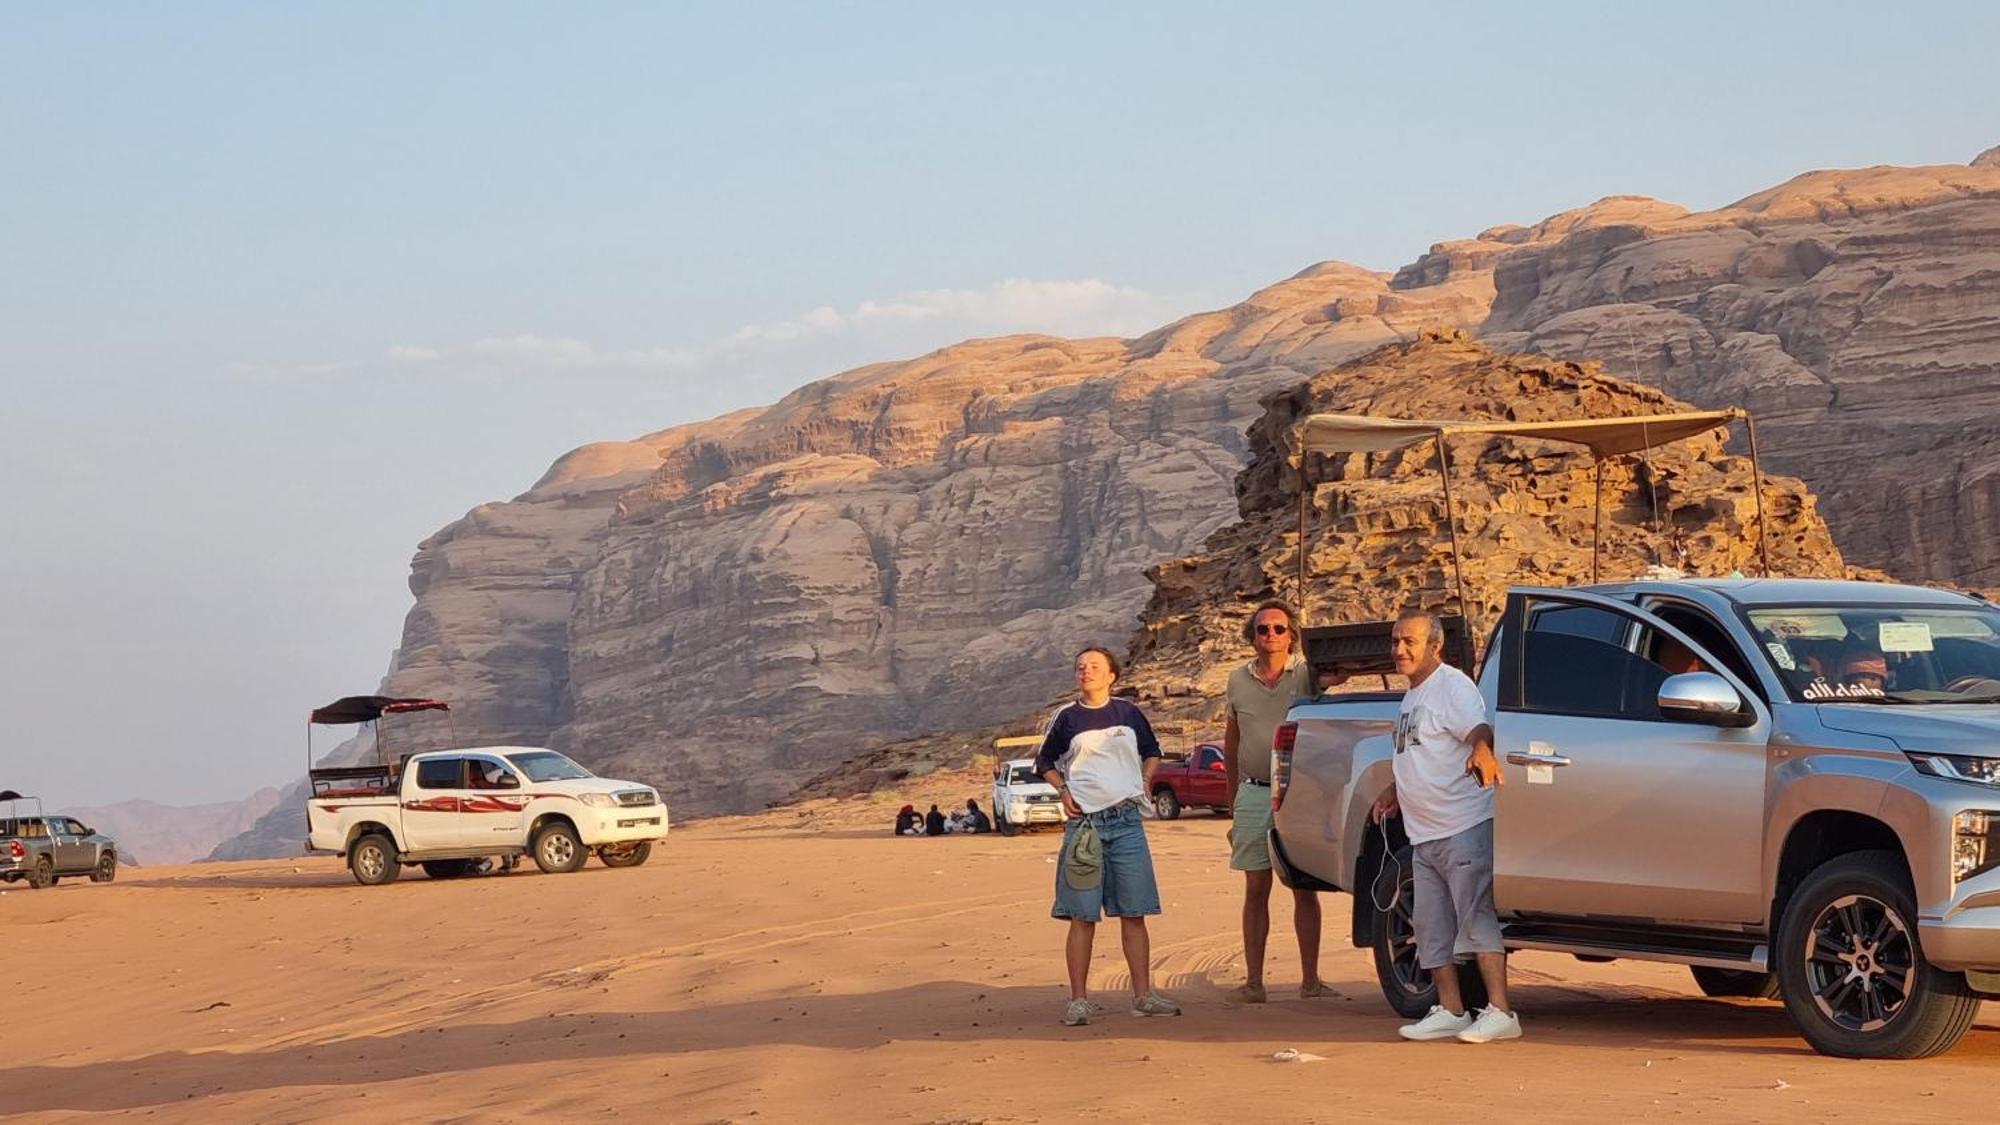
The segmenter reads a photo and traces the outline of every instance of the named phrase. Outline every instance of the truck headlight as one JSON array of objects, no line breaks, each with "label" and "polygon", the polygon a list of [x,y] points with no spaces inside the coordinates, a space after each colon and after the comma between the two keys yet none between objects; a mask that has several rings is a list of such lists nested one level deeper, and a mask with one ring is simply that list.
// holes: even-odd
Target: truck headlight
[{"label": "truck headlight", "polygon": [[2000,758],[1926,752],[1913,752],[1908,755],[1918,772],[1941,778],[1971,782],[2000,788]]},{"label": "truck headlight", "polygon": [[2000,858],[2000,850],[1994,849],[1989,830],[2000,823],[2000,812],[1990,812],[1986,810],[1963,810],[1954,815],[1951,861],[1953,881],[1959,882],[1991,869]]},{"label": "truck headlight", "polygon": [[607,808],[616,807],[617,803],[610,794],[600,793],[585,793],[580,795],[581,802],[590,807]]}]

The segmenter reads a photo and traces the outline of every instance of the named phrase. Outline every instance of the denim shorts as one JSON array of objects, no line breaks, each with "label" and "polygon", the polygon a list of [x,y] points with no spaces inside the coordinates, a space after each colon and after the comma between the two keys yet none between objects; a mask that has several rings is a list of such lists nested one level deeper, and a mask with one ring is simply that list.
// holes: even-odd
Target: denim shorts
[{"label": "denim shorts", "polygon": [[1055,898],[1051,913],[1053,918],[1097,922],[1102,916],[1135,917],[1160,914],[1161,905],[1153,866],[1139,808],[1134,801],[1130,801],[1065,822],[1063,841],[1064,855],[1083,818],[1094,822],[1103,847],[1103,869],[1099,887],[1082,891],[1068,886],[1060,856],[1055,866]]}]

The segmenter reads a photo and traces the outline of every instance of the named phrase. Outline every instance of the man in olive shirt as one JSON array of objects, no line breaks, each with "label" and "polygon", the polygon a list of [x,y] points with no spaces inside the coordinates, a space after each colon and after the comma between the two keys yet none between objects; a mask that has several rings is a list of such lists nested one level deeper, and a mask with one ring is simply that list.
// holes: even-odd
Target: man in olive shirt
[{"label": "man in olive shirt", "polygon": [[[1263,973],[1270,923],[1270,900],[1273,876],[1267,837],[1272,818],[1271,766],[1274,735],[1295,699],[1313,694],[1312,677],[1299,651],[1301,645],[1296,616],[1284,603],[1267,602],[1254,612],[1244,628],[1245,638],[1254,648],[1254,657],[1232,671],[1227,684],[1228,719],[1224,743],[1224,761],[1233,814],[1231,867],[1246,874],[1242,921],[1247,980],[1232,996],[1241,1002],[1264,1003],[1267,999]],[[1317,971],[1322,916],[1316,891],[1294,890],[1294,920],[1302,963],[1301,997],[1311,998],[1325,993]]]}]

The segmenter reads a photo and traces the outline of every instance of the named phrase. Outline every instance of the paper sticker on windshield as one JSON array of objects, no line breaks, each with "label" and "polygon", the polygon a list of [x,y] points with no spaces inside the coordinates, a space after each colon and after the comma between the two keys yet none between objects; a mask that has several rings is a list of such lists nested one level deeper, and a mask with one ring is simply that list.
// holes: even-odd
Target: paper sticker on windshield
[{"label": "paper sticker on windshield", "polygon": [[1766,643],[1766,648],[1779,668],[1788,671],[1797,670],[1797,665],[1787,645],[1778,641],[1772,641]]},{"label": "paper sticker on windshield", "polygon": [[1879,624],[1879,636],[1880,646],[1884,652],[1933,652],[1932,632],[1927,622],[1894,622],[1884,621]]}]

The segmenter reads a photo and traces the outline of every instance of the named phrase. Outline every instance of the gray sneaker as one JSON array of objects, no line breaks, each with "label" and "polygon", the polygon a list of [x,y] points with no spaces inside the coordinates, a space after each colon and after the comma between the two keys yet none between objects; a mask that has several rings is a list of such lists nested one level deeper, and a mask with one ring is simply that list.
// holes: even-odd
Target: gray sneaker
[{"label": "gray sneaker", "polygon": [[1136,1001],[1132,1009],[1134,1016],[1170,1015],[1179,1016],[1182,1010],[1178,1003],[1155,991]]},{"label": "gray sneaker", "polygon": [[1062,1020],[1063,1024],[1067,1026],[1080,1026],[1085,1025],[1089,1022],[1090,1004],[1087,999],[1072,999],[1067,1002]]}]

